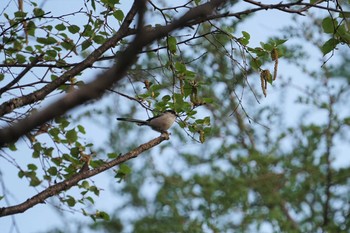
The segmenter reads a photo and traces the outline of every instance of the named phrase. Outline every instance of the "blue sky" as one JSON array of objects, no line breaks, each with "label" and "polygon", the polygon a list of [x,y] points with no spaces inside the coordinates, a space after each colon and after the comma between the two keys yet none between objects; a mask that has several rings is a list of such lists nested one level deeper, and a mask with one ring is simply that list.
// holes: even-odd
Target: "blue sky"
[{"label": "blue sky", "polygon": [[[55,206],[58,202],[51,199],[45,204],[38,205],[28,210],[24,213],[11,216],[0,219],[1,232],[10,232],[13,226],[13,217],[20,232],[25,232],[34,233],[44,231],[63,224],[73,218],[84,218],[78,213],[67,213],[65,217],[61,217],[56,211]],[[251,38],[251,45],[259,45],[260,41],[265,41],[270,35],[280,35],[279,29],[291,22],[290,15],[276,11],[262,11],[257,14],[239,27],[239,30],[250,32]],[[10,169],[4,161],[0,159],[0,171],[2,171],[2,175],[7,184],[12,184],[8,188],[14,196],[10,198],[12,205],[23,201],[27,198],[38,193],[32,189],[28,189],[28,181],[17,179],[17,170]],[[119,201],[115,200],[113,193],[109,191],[111,182],[108,174],[100,174],[92,179],[105,191],[102,191],[100,197],[95,199],[97,209],[112,210],[118,205],[123,204]],[[52,12],[52,15],[59,15],[81,9],[81,1],[62,0],[58,1],[54,0],[50,0],[45,3],[44,8]],[[294,124],[299,117],[301,112],[305,108],[294,104],[294,98],[297,94],[298,90],[291,89],[287,94],[286,100],[287,120],[288,124]],[[293,66],[281,60],[279,69],[279,73],[288,74],[292,77],[296,85],[304,86],[312,83],[312,80],[306,78],[304,74]],[[98,125],[89,124],[86,128],[87,134],[87,140],[91,141],[98,146],[105,142],[107,135],[105,130]],[[278,104],[277,100],[282,94],[286,94],[280,92],[278,86],[269,87],[268,97],[260,100],[262,105],[271,105]],[[31,159],[31,152],[23,142],[15,156],[17,162],[24,165]],[[315,56],[309,59],[310,66],[320,66],[320,61],[316,58],[320,56],[320,51],[315,51]],[[349,158],[342,156],[338,163],[343,165],[349,164]],[[84,74],[86,78],[93,77],[97,73],[92,71]],[[130,1],[124,0],[121,5],[127,9],[130,5]],[[14,3],[13,1],[7,11],[11,8],[15,12]],[[148,136],[150,138],[157,136],[157,132]],[[73,23],[81,24],[78,17],[76,17],[77,22]],[[80,109],[72,110],[73,114]],[[305,48],[311,50],[315,48],[310,47]],[[0,20],[3,21],[3,16],[0,16]],[[159,160],[160,164],[166,162]],[[117,122],[112,122],[112,124],[117,124]],[[66,9],[69,4],[69,10]],[[102,104],[107,100],[103,100]]]}]

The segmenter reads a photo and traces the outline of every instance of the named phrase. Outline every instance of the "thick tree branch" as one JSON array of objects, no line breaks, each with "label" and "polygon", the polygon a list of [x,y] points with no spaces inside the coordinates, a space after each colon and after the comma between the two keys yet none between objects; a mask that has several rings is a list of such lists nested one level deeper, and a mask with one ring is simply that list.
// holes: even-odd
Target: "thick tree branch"
[{"label": "thick tree branch", "polygon": [[[297,14],[305,12],[311,8],[316,8],[329,11],[334,12],[345,14],[349,14],[349,11],[339,10],[337,9],[319,5],[323,1],[318,1],[312,4],[311,3],[295,2],[282,4],[284,3],[272,4],[266,5],[259,2],[254,1],[246,0],[247,3],[260,6],[256,8],[252,8],[242,11],[233,13],[229,12],[207,16],[207,17],[199,19],[188,24],[185,26],[191,26],[199,24],[206,21],[230,17],[234,17],[239,19],[243,17],[259,11],[268,10],[278,10],[283,11],[294,14]],[[34,67],[57,68],[67,68],[79,65],[81,63],[72,63],[61,65],[53,64],[49,64],[36,64],[32,66]],[[27,63],[28,64],[0,64],[0,68],[3,67],[26,67],[32,65]],[[97,59],[94,61],[99,61],[115,59],[115,56],[105,56]],[[130,28],[124,36],[136,35],[136,30]],[[184,6],[188,4],[187,2],[185,5],[181,6],[166,8],[161,9],[161,11],[168,10],[175,10]],[[150,33],[158,28],[148,26],[143,30],[148,30]],[[303,8],[286,11],[283,9],[288,9],[292,7],[303,7]],[[148,50],[142,52],[150,52]],[[165,46],[160,48],[166,48]],[[152,6],[155,4],[151,4]]]},{"label": "thick tree branch", "polygon": [[101,74],[92,82],[83,86],[78,90],[69,93],[65,96],[45,109],[35,113],[9,127],[0,130],[0,145],[15,141],[20,137],[34,128],[58,116],[62,115],[71,109],[93,99],[100,97],[104,92],[123,78],[129,68],[136,60],[138,55],[142,48],[152,42],[165,36],[173,30],[184,27],[190,22],[199,18],[201,18],[211,14],[213,10],[226,1],[223,0],[214,0],[194,8],[185,13],[181,18],[166,26],[159,27],[152,33],[146,32],[142,30],[136,35],[135,39],[120,56],[116,64],[109,70]]},{"label": "thick tree branch", "polygon": [[49,187],[43,191],[32,197],[20,204],[12,206],[0,208],[0,217],[21,213],[36,205],[41,203],[45,203],[46,199],[55,195],[76,185],[80,181],[96,175],[105,171],[113,167],[131,159],[135,158],[143,152],[159,144],[163,141],[169,139],[169,135],[165,133],[154,139],[146,143],[142,144],[136,148],[125,154],[92,170],[87,170],[76,174],[70,178],[66,180]]},{"label": "thick tree branch", "polygon": [[133,20],[137,12],[135,3],[131,8],[117,33],[93,52],[83,61],[79,63],[71,69],[53,81],[46,85],[42,88],[32,93],[16,98],[10,100],[5,102],[0,105],[0,116],[2,116],[13,111],[15,109],[36,102],[45,98],[49,94],[63,84],[68,80],[73,77],[77,75],[82,71],[89,67],[106,51],[110,48],[115,46],[118,41],[119,41],[127,35],[128,35],[129,26]]}]

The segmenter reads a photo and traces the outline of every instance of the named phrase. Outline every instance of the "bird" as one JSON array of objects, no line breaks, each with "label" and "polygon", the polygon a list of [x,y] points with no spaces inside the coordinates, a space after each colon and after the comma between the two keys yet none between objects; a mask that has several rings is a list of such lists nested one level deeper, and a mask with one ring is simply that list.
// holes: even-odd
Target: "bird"
[{"label": "bird", "polygon": [[175,121],[177,116],[178,116],[175,111],[171,110],[166,110],[161,114],[157,116],[155,116],[146,120],[141,120],[130,118],[117,118],[118,121],[123,121],[137,123],[137,125],[141,126],[145,125],[150,127],[154,130],[161,133],[167,133],[167,130],[172,126]]}]

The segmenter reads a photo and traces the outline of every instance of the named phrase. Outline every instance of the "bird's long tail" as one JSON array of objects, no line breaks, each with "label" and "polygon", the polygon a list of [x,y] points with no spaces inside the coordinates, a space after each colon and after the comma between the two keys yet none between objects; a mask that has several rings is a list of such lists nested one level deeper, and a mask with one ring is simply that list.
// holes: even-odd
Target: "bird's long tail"
[{"label": "bird's long tail", "polygon": [[124,121],[136,123],[139,125],[147,125],[148,122],[147,121],[139,120],[131,118],[117,118],[117,120],[122,121]]}]

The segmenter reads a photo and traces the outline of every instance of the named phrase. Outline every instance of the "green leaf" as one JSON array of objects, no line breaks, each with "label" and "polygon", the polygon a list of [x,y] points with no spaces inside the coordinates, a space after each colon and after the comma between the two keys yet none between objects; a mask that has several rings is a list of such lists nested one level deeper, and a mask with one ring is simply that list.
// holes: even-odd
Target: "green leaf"
[{"label": "green leaf", "polygon": [[322,23],[322,27],[325,33],[333,34],[335,32],[335,28],[339,25],[338,24],[336,20],[331,18],[332,17],[327,17],[323,19]]},{"label": "green leaf", "polygon": [[62,23],[60,24],[59,24],[55,26],[56,30],[61,31],[62,31],[66,30],[66,26]]},{"label": "green leaf", "polygon": [[285,43],[285,42],[289,40],[286,39],[278,39],[274,40],[276,47],[280,45]]},{"label": "green leaf", "polygon": [[32,156],[34,158],[39,158],[40,156],[40,151],[33,151]]},{"label": "green leaf", "polygon": [[248,32],[244,31],[242,31],[242,33],[243,37],[239,38],[239,42],[244,45],[248,45],[249,43],[250,38],[250,34]]},{"label": "green leaf", "polygon": [[22,11],[18,11],[14,13],[15,17],[17,18],[21,18],[21,19],[25,17],[26,17],[27,13]]},{"label": "green leaf", "polygon": [[8,146],[8,148],[12,151],[16,151],[17,149],[14,143],[10,143]]},{"label": "green leaf", "polygon": [[204,103],[209,104],[210,104],[214,102],[214,99],[212,98],[203,98]]},{"label": "green leaf", "polygon": [[171,53],[174,54],[176,53],[177,47],[176,49],[177,43],[177,41],[175,37],[169,36],[167,40],[168,44],[168,48]]},{"label": "green leaf", "polygon": [[59,52],[63,50],[62,49],[61,47],[53,46],[52,47],[54,50]]},{"label": "green leaf", "polygon": [[37,170],[37,166],[34,164],[28,164],[27,166],[29,170],[34,170],[32,171]]},{"label": "green leaf", "polygon": [[105,37],[98,35],[94,37],[93,40],[95,43],[100,44],[104,43],[106,39],[105,38]]},{"label": "green leaf", "polygon": [[326,42],[324,44],[321,48],[321,50],[323,54],[324,55],[328,54],[330,52],[335,49],[339,42],[339,41],[333,38],[330,39]]},{"label": "green leaf", "polygon": [[66,41],[68,40],[65,41],[61,43],[62,47],[66,49],[67,50],[72,50],[73,49],[75,45],[72,40]]},{"label": "green leaf", "polygon": [[78,138],[77,133],[75,130],[76,129],[72,129],[68,131],[67,131],[65,135],[67,140],[69,143],[73,143],[77,141]]},{"label": "green leaf", "polygon": [[43,44],[48,45],[57,43],[57,40],[55,38],[51,37],[44,38],[42,37],[38,37],[37,40],[37,42]]},{"label": "green leaf", "polygon": [[45,13],[41,8],[34,8],[33,11],[34,15],[37,17],[43,16]]},{"label": "green leaf", "polygon": [[2,73],[0,73],[0,80],[1,82],[4,78],[4,74]]},{"label": "green leaf", "polygon": [[17,53],[16,56],[17,63],[22,64],[26,62],[26,57],[21,54]]},{"label": "green leaf", "polygon": [[40,185],[41,181],[35,176],[31,176],[33,177],[30,177],[30,186],[36,187],[36,186]]},{"label": "green leaf", "polygon": [[94,10],[96,10],[96,5],[94,0],[91,0],[91,5]]},{"label": "green leaf", "polygon": [[35,35],[35,31],[37,27],[36,26],[34,22],[33,21],[29,21],[27,25],[27,30],[29,35],[34,37]]},{"label": "green leaf", "polygon": [[251,67],[255,70],[258,71],[256,70],[260,70],[259,69],[262,64],[262,63],[259,59],[255,59],[253,58],[250,63]]},{"label": "green leaf", "polygon": [[88,24],[84,26],[84,31],[83,29],[82,36],[84,36],[91,37],[92,33],[93,35],[92,26],[89,24]]},{"label": "green leaf", "polygon": [[78,125],[77,127],[79,132],[83,134],[86,134],[85,128],[81,125]]},{"label": "green leaf", "polygon": [[57,174],[57,168],[55,167],[51,167],[46,171],[52,176],[56,176]]},{"label": "green leaf", "polygon": [[46,38],[38,37],[37,40],[37,42],[42,44],[46,44]]},{"label": "green leaf", "polygon": [[81,187],[86,188],[84,189],[88,189],[90,186],[89,182],[85,180],[84,180],[81,185]]},{"label": "green leaf", "polygon": [[25,174],[23,170],[20,170],[18,173],[18,177],[21,178],[23,178]]},{"label": "green leaf", "polygon": [[33,146],[33,149],[36,151],[40,151],[42,149],[41,144],[42,143],[37,143],[39,142],[35,143]]},{"label": "green leaf", "polygon": [[132,171],[130,167],[125,164],[121,164],[119,167],[118,173],[119,172],[125,175],[130,174]]},{"label": "green leaf", "polygon": [[119,156],[117,153],[108,153],[107,156],[108,158],[113,159]]},{"label": "green leaf", "polygon": [[92,43],[90,39],[88,39],[84,41],[81,46],[82,47],[82,51],[86,50],[86,49],[92,45]]},{"label": "green leaf", "polygon": [[201,1],[202,0],[195,0],[196,7],[197,6],[198,6]]},{"label": "green leaf", "polygon": [[119,4],[119,0],[102,0],[102,2],[111,6],[116,5],[114,4]]},{"label": "green leaf", "polygon": [[80,153],[80,148],[78,147],[74,147],[70,149],[70,154],[74,157],[78,157]]},{"label": "green leaf", "polygon": [[250,34],[248,32],[244,31],[242,31],[242,34],[245,39],[249,40],[250,38]]},{"label": "green leaf", "polygon": [[336,35],[339,37],[335,37],[338,39],[348,44],[350,43],[350,33],[345,24],[340,25],[337,29]]},{"label": "green leaf", "polygon": [[347,117],[343,119],[343,123],[346,125],[350,126],[350,117]]},{"label": "green leaf", "polygon": [[55,165],[60,166],[62,162],[62,158],[60,157],[54,157],[56,158],[52,158],[51,160]]},{"label": "green leaf", "polygon": [[175,64],[175,69],[180,73],[185,73],[186,69],[186,67],[183,63],[177,62]]},{"label": "green leaf", "polygon": [[100,192],[100,191],[96,186],[92,186],[88,189],[95,194],[97,196],[99,196]]},{"label": "green leaf", "polygon": [[57,137],[59,133],[59,129],[57,128],[52,128],[48,131],[51,136],[56,137]]},{"label": "green leaf", "polygon": [[274,47],[272,44],[266,43],[266,44],[261,42],[261,46],[266,50],[270,52],[270,50],[271,52]]},{"label": "green leaf", "polygon": [[116,173],[115,178],[119,179],[118,180],[118,182],[121,182],[124,178],[125,180],[126,175],[130,174],[132,170],[131,169],[130,167],[125,164],[121,164],[119,167],[119,169]]},{"label": "green leaf", "polygon": [[60,117],[55,120],[55,121],[60,124],[60,128],[63,129],[65,129],[70,123],[67,119],[63,117]]},{"label": "green leaf", "polygon": [[43,148],[43,151],[44,155],[48,156],[46,157],[51,157],[52,155],[52,153],[54,149],[53,147],[48,147],[50,148]]},{"label": "green leaf", "polygon": [[55,58],[57,55],[57,51],[53,50],[47,50],[46,53],[46,55],[52,58]]},{"label": "green leaf", "polygon": [[244,45],[248,45],[249,44],[249,40],[248,40],[245,38],[239,38],[239,42]]},{"label": "green leaf", "polygon": [[69,26],[68,27],[68,31],[73,34],[74,34],[78,33],[80,29],[79,26],[75,25],[71,25]]},{"label": "green leaf", "polygon": [[106,221],[109,221],[110,220],[110,216],[105,212],[101,211],[102,212],[98,212],[96,215],[97,218],[100,218]]},{"label": "green leaf", "polygon": [[88,197],[84,198],[93,204],[95,203],[93,198],[89,196]]},{"label": "green leaf", "polygon": [[71,196],[70,195],[68,199],[66,199],[66,204],[67,202],[68,206],[72,207],[75,206],[76,202],[76,200]]},{"label": "green leaf", "polygon": [[23,44],[18,40],[17,39],[14,43],[14,48],[16,51],[14,52],[17,52],[21,50],[22,50],[23,46]]},{"label": "green leaf", "polygon": [[168,95],[166,95],[162,97],[162,101],[167,102],[171,100],[171,97]]},{"label": "green leaf", "polygon": [[47,26],[42,26],[48,31],[52,31],[53,27],[52,25],[45,25]]},{"label": "green leaf", "polygon": [[116,10],[113,14],[113,15],[120,23],[124,18],[124,14],[122,10]]}]

